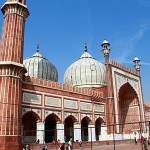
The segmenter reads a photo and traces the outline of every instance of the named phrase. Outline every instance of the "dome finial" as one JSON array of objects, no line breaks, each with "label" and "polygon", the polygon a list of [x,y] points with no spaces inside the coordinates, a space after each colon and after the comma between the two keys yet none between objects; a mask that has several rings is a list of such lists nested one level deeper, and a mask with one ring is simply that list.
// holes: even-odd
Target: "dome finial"
[{"label": "dome finial", "polygon": [[85,41],[84,50],[86,53],[88,49],[87,50],[87,45]]},{"label": "dome finial", "polygon": [[36,50],[36,52],[39,52],[39,43],[37,43]]}]

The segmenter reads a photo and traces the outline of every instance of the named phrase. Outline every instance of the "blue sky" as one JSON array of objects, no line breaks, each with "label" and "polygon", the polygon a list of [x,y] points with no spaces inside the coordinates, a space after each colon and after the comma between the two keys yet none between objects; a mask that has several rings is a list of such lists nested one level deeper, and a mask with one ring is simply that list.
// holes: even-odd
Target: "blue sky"
[{"label": "blue sky", "polygon": [[[82,55],[84,48],[84,43],[86,42],[88,47],[88,51],[93,57],[102,62],[104,62],[103,55],[101,51],[101,44],[104,39],[107,39],[111,45],[111,51],[110,58],[113,60],[118,61],[122,64],[134,69],[132,61],[136,55],[141,61],[141,73],[144,97],[145,101],[150,102],[150,90],[149,86],[150,82],[150,23],[150,1],[148,0],[87,0],[45,0],[39,1],[27,0],[27,4],[30,12],[30,15],[26,22],[25,36],[24,59],[29,57],[35,53],[37,41],[40,45],[40,53],[49,60],[55,65],[58,71],[59,75],[59,82],[63,82],[63,76],[66,69],[75,61]],[[2,28],[3,20],[3,16],[1,12],[0,17],[0,29]],[[1,7],[4,4],[5,0],[0,0]]]}]

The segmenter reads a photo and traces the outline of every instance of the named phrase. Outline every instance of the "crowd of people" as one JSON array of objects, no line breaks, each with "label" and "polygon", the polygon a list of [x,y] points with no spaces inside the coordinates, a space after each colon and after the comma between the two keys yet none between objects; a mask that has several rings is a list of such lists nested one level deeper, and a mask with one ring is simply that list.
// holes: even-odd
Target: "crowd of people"
[{"label": "crowd of people", "polygon": [[[70,140],[66,142],[64,142],[60,145],[59,150],[72,150],[72,141],[73,143],[72,138],[70,138]],[[43,144],[43,146],[41,150],[48,150],[48,146],[45,144]],[[55,142],[57,141],[53,141],[52,143],[57,146],[58,146],[60,142],[59,141]],[[79,144],[79,149],[82,150],[82,141],[80,141]],[[22,149],[25,150],[29,150],[28,145],[27,145]],[[39,144],[40,143],[39,138],[36,143]]]},{"label": "crowd of people", "polygon": [[[150,137],[146,138],[143,136],[141,136],[141,143],[143,146],[144,150],[148,150],[148,145],[150,145]],[[135,140],[135,144],[139,143],[138,142],[136,137],[134,138]]]},{"label": "crowd of people", "polygon": [[[70,140],[66,142],[64,142],[60,145],[59,150],[72,150],[72,146],[73,142],[71,137]],[[150,137],[146,138],[143,136],[141,136],[141,142],[143,146],[144,150],[148,150],[148,145],[150,145]],[[48,150],[48,146],[44,144],[41,150]],[[58,146],[60,142],[59,139],[56,143],[56,141],[51,142],[55,145]],[[79,141],[79,149],[82,150],[82,141]],[[27,145],[22,149],[25,150],[29,150],[28,145]],[[135,136],[134,141],[135,139],[135,144],[139,143],[138,142],[137,138]],[[39,138],[36,143],[39,144],[40,143]]]}]

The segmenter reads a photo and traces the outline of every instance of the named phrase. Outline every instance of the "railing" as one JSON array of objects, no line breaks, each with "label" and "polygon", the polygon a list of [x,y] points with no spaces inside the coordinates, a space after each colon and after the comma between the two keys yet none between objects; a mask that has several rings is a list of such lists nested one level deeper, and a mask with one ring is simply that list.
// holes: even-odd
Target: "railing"
[{"label": "railing", "polygon": [[[107,126],[107,128],[112,128],[114,133],[108,134],[107,135],[107,131],[101,130],[99,130],[99,133],[96,129],[95,131],[95,127],[88,127],[88,131],[87,127],[77,128],[71,128],[66,130],[66,129],[43,130],[33,131],[35,130],[29,131],[25,131],[23,134],[22,138],[23,144],[29,144],[30,146],[30,150],[34,149],[38,149],[40,150],[43,145],[47,145],[50,149],[58,149],[62,143],[65,143],[65,146],[67,146],[69,141],[71,141],[72,149],[80,149],[79,142],[82,141],[82,148],[86,149],[87,148],[92,150],[102,148],[107,149],[109,146],[109,150],[115,150],[120,147],[125,145],[131,147],[131,150],[132,150],[135,145],[137,145],[137,150],[143,149],[143,143],[141,143],[141,137],[143,136],[148,139],[149,134],[148,133],[149,129],[148,125],[146,130],[143,130],[142,125],[142,124],[146,124],[148,122],[137,122],[133,123],[127,123],[127,124],[135,126],[135,124],[141,125],[139,129],[133,129],[128,132],[130,133],[125,133],[123,132],[128,130],[123,130],[118,133],[116,133],[116,127],[120,125],[122,124],[120,124]],[[73,132],[76,131],[74,130],[78,131],[78,134]],[[28,134],[32,132],[31,136],[27,135]],[[88,133],[84,133],[85,129]],[[34,135],[33,137],[33,133],[36,133],[35,137]],[[50,139],[46,141],[47,137],[48,138]],[[58,136],[59,137],[61,138],[59,140]],[[103,126],[101,126],[102,130]],[[40,138],[39,140],[37,139]]]}]

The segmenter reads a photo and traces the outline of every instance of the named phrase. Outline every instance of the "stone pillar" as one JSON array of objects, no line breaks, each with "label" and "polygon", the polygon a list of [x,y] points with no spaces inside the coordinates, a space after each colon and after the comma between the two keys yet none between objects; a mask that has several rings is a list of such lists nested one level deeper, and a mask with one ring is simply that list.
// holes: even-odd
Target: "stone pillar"
[{"label": "stone pillar", "polygon": [[101,134],[99,138],[100,141],[107,140],[107,126],[102,124],[101,129]]},{"label": "stone pillar", "polygon": [[57,131],[57,141],[58,139],[61,143],[65,141],[64,138],[64,124],[57,123],[56,127]]},{"label": "stone pillar", "polygon": [[92,141],[90,140],[95,141],[96,141],[95,136],[95,125],[91,124],[89,124],[88,127],[88,141]]},{"label": "stone pillar", "polygon": [[75,143],[77,140],[80,141],[81,141],[81,124],[74,124],[74,139]]},{"label": "stone pillar", "polygon": [[45,141],[45,133],[44,128],[45,124],[42,122],[37,122],[37,126],[36,137],[36,142],[39,138],[40,142],[40,143],[44,143]]}]

